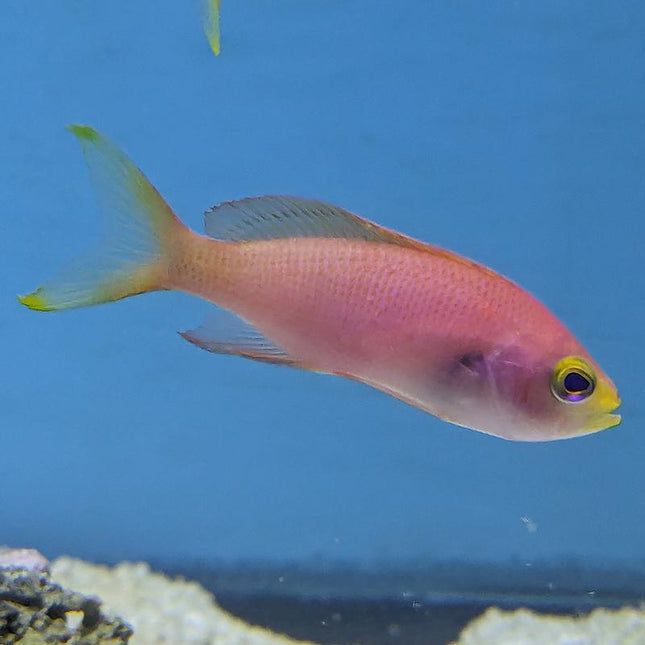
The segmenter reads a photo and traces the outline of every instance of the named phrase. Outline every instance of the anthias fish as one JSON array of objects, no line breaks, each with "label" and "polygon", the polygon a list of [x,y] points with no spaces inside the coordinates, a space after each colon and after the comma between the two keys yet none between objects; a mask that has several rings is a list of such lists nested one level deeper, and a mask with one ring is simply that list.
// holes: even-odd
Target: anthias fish
[{"label": "anthias fish", "polygon": [[181,290],[210,301],[231,314],[217,317],[198,328],[180,335],[205,350],[348,377],[372,386],[446,421],[511,440],[544,441],[581,435],[618,425],[620,400],[615,386],[565,326],[530,294],[511,281],[473,261],[387,229],[325,202],[284,196],[255,197],[220,204],[205,214],[205,236],[186,228],[138,168],[106,138],[87,126],[70,126],[83,148],[101,203],[116,223],[113,239],[106,240],[107,252],[74,267],[20,300],[25,306],[45,312],[104,303],[155,290]]}]

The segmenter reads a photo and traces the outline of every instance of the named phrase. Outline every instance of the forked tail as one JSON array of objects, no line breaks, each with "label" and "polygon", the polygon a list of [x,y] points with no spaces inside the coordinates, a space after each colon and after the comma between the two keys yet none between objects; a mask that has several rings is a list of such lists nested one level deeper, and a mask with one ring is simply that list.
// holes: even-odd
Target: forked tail
[{"label": "forked tail", "polygon": [[79,140],[90,171],[91,179],[97,194],[99,205],[106,215],[108,229],[101,245],[86,257],[71,264],[54,279],[27,295],[17,297],[21,303],[34,310],[51,311],[94,305],[116,300],[144,292],[166,288],[169,252],[174,239],[186,229],[160,195],[139,169],[110,141],[89,126],[73,125],[68,128]]}]

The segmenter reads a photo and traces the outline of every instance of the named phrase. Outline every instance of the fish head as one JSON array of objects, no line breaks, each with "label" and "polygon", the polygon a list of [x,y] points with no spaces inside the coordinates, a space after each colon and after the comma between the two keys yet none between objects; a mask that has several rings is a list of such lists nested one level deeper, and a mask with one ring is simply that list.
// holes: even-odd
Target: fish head
[{"label": "fish head", "polygon": [[615,413],[621,403],[617,388],[611,380],[589,356],[567,355],[559,359],[552,368],[550,375],[550,389],[552,396],[552,404],[558,408],[557,418],[559,422],[556,426],[560,436],[565,437],[588,434],[616,426],[621,422],[621,415]]},{"label": "fish head", "polygon": [[[469,419],[478,419],[477,424],[469,423],[464,424],[504,438],[525,441],[545,441],[581,436],[616,426],[622,421],[620,415],[615,413],[621,402],[615,385],[575,339],[568,337],[565,342],[551,343],[547,346],[538,339],[498,347],[488,352],[472,353],[459,359],[469,373],[470,383],[464,388],[463,377],[461,382],[462,394],[470,393],[461,400],[471,401]],[[477,418],[472,413],[473,407],[479,409]]]}]

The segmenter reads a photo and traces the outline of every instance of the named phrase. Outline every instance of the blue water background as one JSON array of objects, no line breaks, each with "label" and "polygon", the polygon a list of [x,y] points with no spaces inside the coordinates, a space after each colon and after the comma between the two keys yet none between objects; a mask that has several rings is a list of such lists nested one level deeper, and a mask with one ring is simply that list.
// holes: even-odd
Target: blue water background
[{"label": "blue water background", "polygon": [[[591,563],[644,560],[643,253],[645,198],[645,6],[642,2],[411,2],[223,0],[222,55],[214,58],[201,31],[198,3],[152,0],[96,2],[3,0],[0,6],[0,176],[2,385],[0,399],[2,466],[0,542],[93,558],[149,557],[223,559],[390,561],[446,559],[530,562],[574,556]],[[189,225],[201,230],[201,212],[218,201],[271,192],[322,198],[413,236],[453,249],[502,271],[535,294],[565,321],[617,383],[624,399],[622,426],[582,439],[544,444],[512,443],[451,426],[358,383],[199,352],[174,332],[199,325],[210,306],[183,294],[159,293],[97,308],[41,316],[17,305],[15,294],[28,292],[98,238],[100,221],[79,147],[62,126],[71,122],[90,123],[122,145]]]}]

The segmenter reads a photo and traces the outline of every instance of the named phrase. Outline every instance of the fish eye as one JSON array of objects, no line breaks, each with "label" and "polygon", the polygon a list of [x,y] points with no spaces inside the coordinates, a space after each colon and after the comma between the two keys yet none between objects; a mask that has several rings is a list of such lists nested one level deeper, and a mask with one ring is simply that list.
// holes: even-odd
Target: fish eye
[{"label": "fish eye", "polygon": [[558,362],[552,373],[551,380],[551,391],[556,398],[564,402],[576,403],[584,400],[590,396],[594,390],[596,382],[592,369],[587,362],[580,358],[574,357],[566,357]]}]

